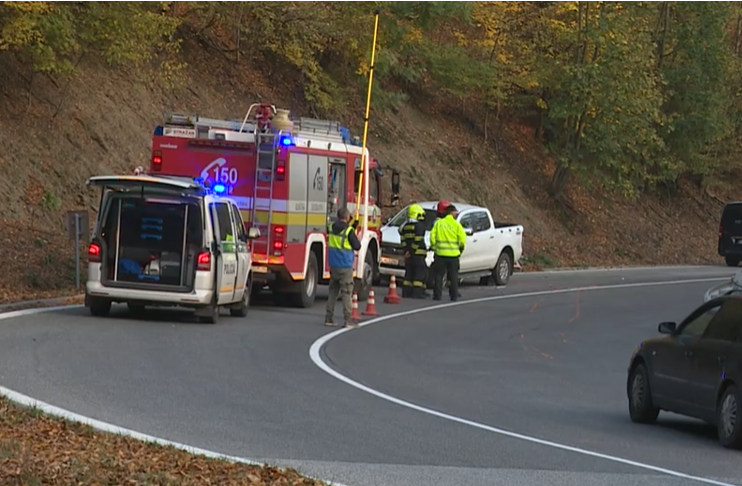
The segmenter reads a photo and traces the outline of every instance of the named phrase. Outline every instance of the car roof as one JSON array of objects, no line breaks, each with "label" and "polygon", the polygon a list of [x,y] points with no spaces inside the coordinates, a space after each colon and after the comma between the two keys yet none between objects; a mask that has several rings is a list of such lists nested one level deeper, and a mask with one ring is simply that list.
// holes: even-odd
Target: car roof
[{"label": "car roof", "polygon": [[[472,209],[485,210],[488,208],[472,205],[465,203],[461,202],[451,201],[451,205],[452,204],[460,211]],[[435,210],[440,201],[427,201],[423,202],[416,202],[425,209],[431,209]]]}]

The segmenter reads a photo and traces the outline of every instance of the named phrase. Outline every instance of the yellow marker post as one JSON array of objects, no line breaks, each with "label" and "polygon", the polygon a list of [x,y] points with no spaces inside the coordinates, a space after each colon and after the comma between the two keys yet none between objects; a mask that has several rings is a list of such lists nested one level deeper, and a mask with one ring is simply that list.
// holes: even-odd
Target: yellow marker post
[{"label": "yellow marker post", "polygon": [[377,7],[374,11],[375,17],[375,21],[370,65],[366,107],[365,112],[363,137],[362,141],[361,170],[355,215],[355,219],[358,220],[360,208],[361,196],[362,190],[365,194],[364,199],[364,218],[363,227],[364,233],[368,228],[368,206],[369,202],[368,185],[368,178],[363,178],[366,171],[366,152],[368,129],[374,68],[377,35],[379,22],[380,8]]}]

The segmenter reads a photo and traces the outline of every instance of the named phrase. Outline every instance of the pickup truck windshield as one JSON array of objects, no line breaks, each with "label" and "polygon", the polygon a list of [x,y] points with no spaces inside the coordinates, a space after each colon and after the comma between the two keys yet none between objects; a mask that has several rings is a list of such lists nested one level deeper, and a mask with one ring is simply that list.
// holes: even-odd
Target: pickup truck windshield
[{"label": "pickup truck windshield", "polygon": [[[404,224],[408,220],[407,211],[407,207],[392,218],[388,224],[389,226],[394,227],[398,227]],[[428,231],[431,229],[437,215],[436,211],[432,209],[425,209],[426,216],[425,219],[425,226]]]}]

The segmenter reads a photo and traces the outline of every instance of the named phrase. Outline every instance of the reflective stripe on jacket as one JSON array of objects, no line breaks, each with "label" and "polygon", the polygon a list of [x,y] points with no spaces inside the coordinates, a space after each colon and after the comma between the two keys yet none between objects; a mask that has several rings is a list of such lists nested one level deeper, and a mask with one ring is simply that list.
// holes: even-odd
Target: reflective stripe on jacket
[{"label": "reflective stripe on jacket", "polygon": [[454,219],[452,215],[449,215],[436,221],[432,228],[430,237],[431,247],[436,255],[444,257],[458,257],[465,248],[466,240],[466,234],[462,225]]},{"label": "reflective stripe on jacket", "polygon": [[339,234],[333,234],[332,225],[328,225],[328,263],[331,268],[352,268],[354,263],[354,251],[350,243],[348,235],[354,229],[350,225]]},{"label": "reflective stripe on jacket", "polygon": [[424,238],[425,231],[422,223],[418,221],[408,221],[402,228],[402,236],[401,241],[406,251],[409,251],[412,255],[421,256],[427,256],[427,249],[425,245]]}]

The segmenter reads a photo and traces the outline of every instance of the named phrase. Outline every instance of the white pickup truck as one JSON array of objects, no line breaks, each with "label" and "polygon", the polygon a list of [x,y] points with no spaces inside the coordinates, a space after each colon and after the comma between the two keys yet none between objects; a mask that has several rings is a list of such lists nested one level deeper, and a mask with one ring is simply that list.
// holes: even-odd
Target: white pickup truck
[{"label": "white pickup truck", "polygon": [[[460,258],[460,278],[480,277],[480,285],[489,285],[493,282],[498,285],[506,285],[513,272],[514,266],[522,256],[522,238],[524,229],[522,225],[495,222],[488,208],[455,202],[452,204],[459,210],[458,220],[468,233],[466,247]],[[407,212],[409,205],[384,224],[381,229],[381,251],[380,274],[387,276],[395,275],[398,279],[404,277],[404,258],[399,229],[408,219]],[[426,232],[425,239],[426,245],[430,246],[430,230],[436,218],[436,209],[438,200],[418,203],[426,211]],[[432,250],[426,258],[429,268],[433,260]],[[428,286],[432,288],[432,278],[429,277]]]}]

